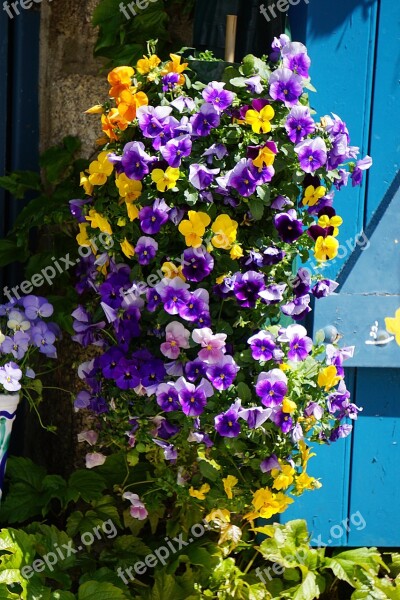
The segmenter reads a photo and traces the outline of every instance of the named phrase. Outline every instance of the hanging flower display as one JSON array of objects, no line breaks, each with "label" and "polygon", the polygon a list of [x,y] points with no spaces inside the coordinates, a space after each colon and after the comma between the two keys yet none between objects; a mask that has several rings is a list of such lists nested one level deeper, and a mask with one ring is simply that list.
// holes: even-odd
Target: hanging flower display
[{"label": "hanging flower display", "polygon": [[[80,366],[79,373],[84,385],[75,402],[76,409],[88,411],[97,422],[96,457],[122,450],[133,470],[146,466],[150,492],[152,476],[156,482],[144,505],[137,495],[125,495],[142,520],[158,504],[194,505],[208,512],[224,507],[247,521],[283,512],[296,496],[321,484],[307,473],[310,442],[329,443],[348,435],[351,429],[344,419],[356,419],[359,408],[352,404],[344,381],[343,362],[352,350],[311,338],[302,321],[311,311],[313,301],[333,293],[337,284],[321,275],[324,263],[336,257],[341,219],[333,209],[334,193],[350,180],[359,185],[370,160],[357,161],[358,149],[351,145],[346,124],[335,114],[317,120],[308,102],[310,60],[305,47],[282,36],[274,41],[274,63],[248,56],[229,81],[191,82],[189,65],[177,54],[164,64],[155,54],[142,58],[135,67],[118,67],[109,74],[109,99],[87,112],[101,115],[100,151],[81,180],[87,199],[79,204],[79,243],[88,247],[88,256],[79,267],[77,288],[82,301],[73,313],[75,340],[85,347],[95,346],[95,357]],[[75,215],[78,200],[70,201]],[[306,265],[310,257],[318,269]]]}]

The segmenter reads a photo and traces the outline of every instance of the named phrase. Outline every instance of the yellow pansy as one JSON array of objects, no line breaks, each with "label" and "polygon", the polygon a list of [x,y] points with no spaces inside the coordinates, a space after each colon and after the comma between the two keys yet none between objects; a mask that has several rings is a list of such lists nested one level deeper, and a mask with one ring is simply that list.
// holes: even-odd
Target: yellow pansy
[{"label": "yellow pansy", "polygon": [[281,363],[280,365],[279,363],[279,369],[283,371],[291,370],[289,369],[291,368],[289,364],[285,363]]},{"label": "yellow pansy", "polygon": [[108,114],[104,114],[101,116],[102,130],[110,139],[117,140],[119,139],[117,131],[123,131],[129,126],[129,122],[120,115],[117,108],[111,108]]},{"label": "yellow pansy", "polygon": [[257,111],[253,109],[249,109],[246,113],[245,118],[246,123],[252,126],[253,132],[258,133],[268,133],[271,129],[271,125],[270,121],[274,118],[275,113],[274,109],[270,105],[266,105],[261,111]]},{"label": "yellow pansy", "polygon": [[307,490],[313,490],[322,487],[321,483],[313,477],[309,476],[306,472],[302,472],[296,479],[295,486],[296,484],[296,493],[301,494]]},{"label": "yellow pansy", "polygon": [[257,157],[253,161],[254,166],[261,168],[265,166],[271,166],[274,162],[276,154],[267,146],[260,149]]},{"label": "yellow pansy", "polygon": [[179,85],[183,85],[185,81],[183,74],[182,76],[183,71],[188,67],[188,63],[181,63],[181,56],[174,54],[170,54],[171,61],[166,64],[162,72],[163,75],[170,73],[176,73],[180,75],[178,83]]},{"label": "yellow pansy", "polygon": [[91,195],[94,187],[90,182],[87,174],[81,171],[80,176],[80,184],[84,189],[84,190],[87,195]]},{"label": "yellow pansy", "polygon": [[202,238],[205,233],[206,227],[210,224],[211,220],[208,214],[203,212],[189,211],[188,214],[188,219],[181,221],[178,227],[180,233],[185,236],[185,242],[188,247],[200,247],[202,243]]},{"label": "yellow pansy", "polygon": [[305,444],[304,440],[300,440],[299,443],[299,447],[301,455],[303,468],[304,470],[306,467],[308,462],[311,457],[316,456],[316,454],[312,452],[310,447],[309,447]]},{"label": "yellow pansy", "polygon": [[79,223],[79,233],[76,237],[77,243],[81,246],[90,246],[90,239],[89,239],[87,230],[90,224],[86,223]]},{"label": "yellow pansy", "polygon": [[125,202],[133,202],[137,200],[140,196],[142,191],[142,182],[128,178],[124,172],[116,176],[116,185],[118,189],[120,196],[125,199]]},{"label": "yellow pansy", "polygon": [[216,509],[212,511],[205,517],[205,521],[210,522],[216,520],[226,523],[230,523],[230,511],[226,509]]},{"label": "yellow pansy", "polygon": [[232,260],[236,260],[242,257],[243,257],[243,250],[239,244],[234,244],[231,249],[230,252],[230,257]]},{"label": "yellow pansy", "polygon": [[93,185],[103,185],[107,182],[107,177],[112,174],[113,169],[113,165],[108,159],[108,152],[104,151],[98,155],[97,160],[92,161],[89,166],[89,182]]},{"label": "yellow pansy", "polygon": [[238,482],[238,480],[235,476],[229,475],[227,477],[222,479],[223,484],[224,486],[224,490],[229,500],[233,498],[232,488],[235,487]]},{"label": "yellow pansy", "polygon": [[166,190],[174,188],[178,179],[179,179],[180,173],[179,169],[170,167],[166,167],[168,168],[164,171],[161,169],[154,169],[152,172],[152,180],[157,184],[157,190],[161,192],[165,192]]},{"label": "yellow pansy", "polygon": [[295,470],[291,465],[284,465],[279,469],[272,469],[271,474],[274,480],[273,487],[277,490],[285,490],[292,484],[294,480]]},{"label": "yellow pansy", "polygon": [[204,500],[206,496],[206,495],[210,490],[210,485],[206,483],[201,486],[199,490],[196,490],[191,486],[189,490],[189,495],[200,500]]},{"label": "yellow pansy", "polygon": [[338,252],[339,244],[338,240],[334,237],[329,235],[326,238],[319,236],[316,241],[314,251],[314,255],[317,261],[324,261],[329,260],[335,258]]},{"label": "yellow pansy", "polygon": [[304,197],[302,201],[303,205],[314,206],[324,195],[325,197],[326,189],[324,186],[319,186],[315,187],[311,185],[306,188],[304,193]]},{"label": "yellow pansy", "polygon": [[134,204],[130,202],[126,202],[126,206],[128,217],[131,222],[138,218],[139,216],[139,209]]},{"label": "yellow pansy", "polygon": [[110,225],[107,219],[93,209],[91,209],[88,216],[85,217],[87,221],[89,221],[92,228],[99,228],[102,232],[107,234],[112,235],[112,230]]},{"label": "yellow pansy", "polygon": [[134,248],[126,238],[124,238],[124,242],[120,243],[121,249],[123,253],[127,258],[131,258],[134,256],[135,252]]},{"label": "yellow pansy", "polygon": [[85,114],[103,114],[104,110],[104,109],[103,105],[94,105],[85,111]]},{"label": "yellow pansy", "polygon": [[137,110],[140,106],[148,105],[148,99],[147,95],[143,92],[138,92],[134,89],[123,89],[118,97],[118,111],[121,116],[128,121],[134,120],[136,116]]},{"label": "yellow pansy", "polygon": [[318,225],[319,225],[324,228],[331,227],[335,228],[332,235],[335,237],[338,235],[339,231],[339,226],[343,224],[343,220],[340,216],[336,215],[329,217],[330,216],[324,214],[319,217],[318,221]]},{"label": "yellow pansy", "polygon": [[[276,494],[267,488],[261,488],[254,493],[252,503],[259,516],[265,518],[269,518],[278,513],[286,511],[287,506],[294,501],[281,492]],[[250,513],[250,515],[246,515],[246,519],[250,516],[254,519],[254,513]]]},{"label": "yellow pansy", "polygon": [[283,399],[282,406],[282,412],[291,414],[292,413],[296,410],[297,406],[295,402],[286,397]]},{"label": "yellow pansy", "polygon": [[154,69],[160,64],[161,60],[158,56],[154,55],[152,55],[149,57],[144,56],[143,59],[139,59],[136,66],[138,72],[142,75],[144,75],[148,73]]},{"label": "yellow pansy", "polygon": [[119,96],[122,90],[130,87],[132,82],[132,78],[134,74],[134,69],[129,66],[120,66],[113,69],[108,75],[108,81],[112,87],[109,92],[109,95],[115,98]]},{"label": "yellow pansy", "polygon": [[230,218],[228,214],[220,214],[214,222],[212,226],[212,231],[216,234],[211,241],[214,247],[224,249],[230,249],[235,241],[237,233],[238,223]]},{"label": "yellow pansy", "polygon": [[341,377],[337,375],[337,371],[335,365],[329,365],[320,372],[318,376],[318,384],[320,387],[325,389],[325,391],[329,391],[333,387],[341,380]]},{"label": "yellow pansy", "polygon": [[161,270],[166,278],[169,279],[173,279],[177,277],[180,277],[183,281],[187,281],[183,274],[182,271],[183,267],[182,265],[178,266],[171,262],[166,262],[161,266]]},{"label": "yellow pansy", "polygon": [[385,318],[385,322],[386,330],[390,333],[394,335],[396,340],[397,344],[400,345],[400,308],[396,310],[395,317],[387,317]]}]

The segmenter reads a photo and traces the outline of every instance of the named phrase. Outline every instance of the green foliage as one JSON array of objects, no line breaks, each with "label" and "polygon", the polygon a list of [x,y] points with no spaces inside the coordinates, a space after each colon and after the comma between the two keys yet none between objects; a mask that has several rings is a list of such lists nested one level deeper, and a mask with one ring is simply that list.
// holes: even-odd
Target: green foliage
[{"label": "green foliage", "polygon": [[100,0],[93,14],[93,25],[99,27],[97,41],[95,47],[95,55],[104,57],[108,59],[108,65],[114,67],[120,65],[128,64],[141,58],[146,52],[148,39],[157,40],[159,54],[165,54],[169,49],[170,35],[168,28],[170,21],[169,12],[177,10],[182,11],[187,14],[193,9],[194,0],[152,0],[145,9],[139,9],[135,2],[134,9],[136,16],[127,7],[128,1],[124,0],[127,14],[132,18],[127,18],[120,9],[121,0]]},{"label": "green foliage", "polygon": [[[400,600],[400,554],[392,553],[381,556],[375,547],[341,551],[311,548],[306,523],[301,520],[264,526],[256,530],[266,536],[258,547],[253,534],[248,532],[235,551],[223,544],[218,546],[213,530],[169,556],[164,567],[160,564],[131,580],[126,570],[144,561],[165,543],[165,536],[177,536],[201,520],[201,514],[190,514],[183,506],[169,505],[168,519],[156,519],[152,524],[128,518],[120,496],[125,486],[139,490],[142,484],[143,472],[127,474],[124,455],[113,455],[108,466],[107,462],[95,471],[75,471],[67,481],[56,475],[47,475],[43,468],[26,459],[10,458],[8,477],[11,481],[10,489],[0,510],[0,519],[15,524],[24,520],[24,527],[3,529],[0,533],[0,600],[220,600],[315,600],[337,600],[344,597],[353,600]],[[45,560],[57,548],[64,552],[63,558],[49,563]],[[163,506],[154,506],[152,512],[165,516]],[[89,532],[93,535],[93,544],[89,544],[82,535]],[[143,529],[140,535],[131,532],[138,524]],[[24,493],[27,497],[21,509],[21,498]],[[40,521],[26,522],[32,517],[39,517]],[[31,569],[34,563],[40,568]]]}]

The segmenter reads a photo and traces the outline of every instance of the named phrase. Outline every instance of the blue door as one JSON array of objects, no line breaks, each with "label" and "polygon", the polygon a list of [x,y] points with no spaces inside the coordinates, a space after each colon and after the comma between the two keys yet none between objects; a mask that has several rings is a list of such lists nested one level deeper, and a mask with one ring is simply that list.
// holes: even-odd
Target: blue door
[{"label": "blue door", "polygon": [[328,0],[317,0],[299,4],[291,13],[292,38],[306,43],[312,60],[311,79],[318,92],[313,103],[320,117],[332,110],[347,122],[354,143],[360,143],[363,153],[373,156],[374,164],[361,188],[343,190],[336,198],[337,213],[345,220],[340,232],[339,258],[327,270],[327,276],[336,277],[341,269],[339,294],[317,303],[314,314],[313,331],[333,323],[343,336],[343,345],[356,345],[356,351],[347,373],[347,382],[355,403],[363,407],[352,436],[329,447],[317,446],[317,457],[310,464],[310,473],[321,478],[323,487],[300,498],[284,515],[284,519],[306,518],[313,535],[314,545],[341,546],[375,545],[391,547],[400,545],[400,514],[397,507],[400,495],[400,347],[385,330],[385,318],[393,319],[400,304],[400,181],[399,172],[400,150],[400,128],[398,114],[400,103],[400,3],[392,0],[338,0],[334,5]]},{"label": "blue door", "polygon": [[[22,10],[20,15],[11,19],[4,10],[0,11],[0,177],[16,170],[27,170],[38,171],[39,167],[39,36],[40,14],[39,10]],[[0,237],[3,238],[12,225],[23,205],[21,200],[16,200],[0,187]],[[21,275],[17,265],[0,270],[0,302],[7,302],[2,291],[4,285],[12,286],[21,281]],[[18,418],[16,422],[16,435],[12,437],[11,453],[23,452],[23,419]],[[22,412],[25,408],[21,405],[18,410]]]}]

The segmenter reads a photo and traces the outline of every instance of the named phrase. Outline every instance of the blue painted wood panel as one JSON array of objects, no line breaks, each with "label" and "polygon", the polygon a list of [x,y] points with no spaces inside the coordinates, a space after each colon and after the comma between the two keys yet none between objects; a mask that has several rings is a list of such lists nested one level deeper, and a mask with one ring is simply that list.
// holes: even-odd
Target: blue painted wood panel
[{"label": "blue painted wood panel", "polygon": [[[323,450],[317,448],[318,453],[309,466],[310,473],[322,476],[324,488],[304,495],[284,516],[285,520],[295,517],[306,518],[314,538],[332,546],[374,545],[392,547],[400,547],[400,514],[397,509],[400,496],[399,430],[400,426],[400,348],[394,341],[382,348],[369,344],[371,327],[377,319],[379,328],[384,329],[384,317],[391,316],[400,305],[400,129],[397,115],[400,104],[400,3],[389,0],[338,0],[333,11],[329,0],[318,0],[304,6],[302,2],[292,13],[292,37],[306,43],[313,61],[311,75],[318,93],[313,103],[319,117],[331,109],[347,122],[354,143],[360,144],[363,153],[372,155],[374,164],[361,189],[346,189],[336,196],[337,211],[346,220],[340,231],[339,242],[345,250],[325,273],[334,278],[341,269],[339,295],[317,302],[313,314],[313,330],[334,323],[343,336],[342,345],[357,345],[354,357],[348,364],[352,375],[350,385],[353,401],[364,407],[351,437]],[[365,229],[369,236],[361,238],[363,249],[355,244],[355,235]]]},{"label": "blue painted wood panel", "polygon": [[[292,38],[306,43],[312,62],[310,72],[313,85],[317,88],[317,94],[310,93],[310,101],[318,117],[334,112],[346,122],[351,135],[351,143],[359,145],[363,154],[367,154],[369,149],[370,119],[373,95],[375,44],[377,32],[377,24],[378,0],[337,0],[333,11],[330,0],[311,0],[307,6],[302,1],[291,15]],[[362,187],[353,189],[345,188],[336,194],[335,203],[337,213],[343,217],[344,223],[341,228],[339,241],[346,247],[346,240],[354,240],[355,236],[363,229],[365,209],[365,182]],[[334,277],[343,264],[345,257],[337,261],[325,271],[330,277]],[[381,0],[391,4],[392,0]],[[400,15],[400,4],[398,10]]]},{"label": "blue painted wood panel", "polygon": [[349,533],[348,546],[370,545],[400,547],[400,513],[399,509],[400,487],[400,369],[357,369],[356,402],[364,407],[362,416],[355,425],[353,440],[351,483],[349,514],[360,512],[367,523],[364,529],[359,530],[352,528]]}]

